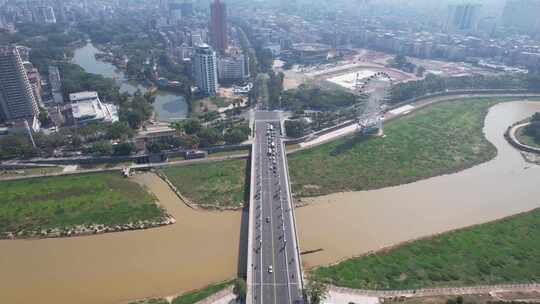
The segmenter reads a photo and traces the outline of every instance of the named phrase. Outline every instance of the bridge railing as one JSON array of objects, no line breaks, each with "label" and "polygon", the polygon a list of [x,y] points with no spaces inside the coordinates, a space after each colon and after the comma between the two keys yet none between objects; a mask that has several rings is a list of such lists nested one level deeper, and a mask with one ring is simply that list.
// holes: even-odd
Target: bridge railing
[{"label": "bridge railing", "polygon": [[[250,164],[251,168],[250,173],[250,183],[249,206],[249,218],[248,237],[247,260],[247,269],[246,282],[247,286],[246,301],[247,304],[253,304],[253,288],[254,284],[253,267],[253,240],[254,218],[255,209],[254,196],[256,184],[256,170],[255,166],[256,156],[255,158],[256,152],[255,146],[256,138],[255,134],[251,148],[251,153]],[[255,124],[253,128],[255,129]]]}]

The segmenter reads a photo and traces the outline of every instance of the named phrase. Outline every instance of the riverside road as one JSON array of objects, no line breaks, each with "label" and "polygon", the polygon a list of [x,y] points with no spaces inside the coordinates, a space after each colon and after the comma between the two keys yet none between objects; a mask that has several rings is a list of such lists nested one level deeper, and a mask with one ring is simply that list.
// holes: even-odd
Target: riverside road
[{"label": "riverside road", "polygon": [[282,140],[279,114],[275,112],[257,112],[255,119],[255,139],[252,159],[254,168],[253,189],[251,201],[251,213],[252,219],[250,229],[249,267],[248,284],[248,303],[273,304],[296,303],[303,303],[301,270],[294,218],[294,208],[292,208],[284,146]]}]

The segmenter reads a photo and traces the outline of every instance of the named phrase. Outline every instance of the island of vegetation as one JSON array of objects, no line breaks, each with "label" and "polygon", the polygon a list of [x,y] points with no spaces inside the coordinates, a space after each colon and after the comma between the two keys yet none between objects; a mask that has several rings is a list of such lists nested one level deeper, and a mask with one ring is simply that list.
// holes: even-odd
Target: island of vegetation
[{"label": "island of vegetation", "polygon": [[419,110],[410,115],[385,124],[385,138],[362,138],[355,135],[291,155],[289,161],[293,193],[298,197],[316,196],[345,191],[357,191],[375,189],[409,183],[427,178],[459,171],[489,160],[496,156],[497,150],[484,136],[482,129],[488,109],[496,103],[508,100],[508,98],[477,98],[442,102]]},{"label": "island of vegetation", "polygon": [[144,189],[140,185],[122,177],[119,172],[106,172],[86,174],[4,181],[0,185],[0,238],[28,238],[63,237],[148,228],[174,223],[175,220],[156,204],[156,198]]},{"label": "island of vegetation", "polygon": [[519,142],[523,144],[528,146],[540,148],[540,112],[534,114],[530,120],[530,124],[518,130],[517,135]]},{"label": "island of vegetation", "polygon": [[220,162],[213,162],[182,166],[172,166],[162,169],[162,172],[182,196],[190,204],[201,208],[220,209],[238,209],[243,207],[245,203],[246,189],[246,160],[228,160]]},{"label": "island of vegetation", "polygon": [[330,284],[359,289],[388,289],[392,290],[440,287],[487,285],[514,283],[528,283],[537,281],[540,276],[540,236],[537,232],[540,221],[540,209],[518,215],[494,222],[443,234],[432,238],[419,240],[385,251],[344,261],[334,266],[321,267],[312,271],[314,277]]}]

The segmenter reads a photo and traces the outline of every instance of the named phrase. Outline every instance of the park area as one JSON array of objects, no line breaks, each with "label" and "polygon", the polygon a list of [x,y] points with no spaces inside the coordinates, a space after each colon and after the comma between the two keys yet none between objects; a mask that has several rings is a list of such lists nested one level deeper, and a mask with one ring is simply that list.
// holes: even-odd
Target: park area
[{"label": "park area", "polygon": [[540,275],[540,236],[537,232],[540,221],[540,209],[519,215],[502,220],[457,231],[426,239],[416,241],[385,251],[344,261],[336,265],[316,269],[312,272],[316,278],[335,285],[360,289],[411,289],[439,287],[466,286],[537,282]]},{"label": "park area", "polygon": [[139,221],[149,221],[160,220],[165,212],[155,202],[155,198],[138,184],[123,178],[119,172],[107,172],[105,173],[98,173],[26,179],[0,182],[0,233],[27,231],[35,231],[58,228],[72,227],[80,225],[92,225],[96,224],[109,226],[127,224]]},{"label": "park area", "polygon": [[246,193],[246,160],[227,160],[227,161],[203,163],[183,166],[172,166],[162,169],[162,171],[179,192],[193,204],[197,205],[204,208],[240,208],[244,206]]},{"label": "park area", "polygon": [[293,191],[298,197],[318,196],[337,192],[369,190],[409,183],[435,176],[456,172],[489,160],[496,156],[497,150],[485,137],[483,133],[484,120],[489,108],[499,102],[507,100],[498,98],[480,98],[442,102],[419,110],[408,116],[400,118],[385,125],[385,138],[351,136],[307,150],[289,155],[290,171]]}]

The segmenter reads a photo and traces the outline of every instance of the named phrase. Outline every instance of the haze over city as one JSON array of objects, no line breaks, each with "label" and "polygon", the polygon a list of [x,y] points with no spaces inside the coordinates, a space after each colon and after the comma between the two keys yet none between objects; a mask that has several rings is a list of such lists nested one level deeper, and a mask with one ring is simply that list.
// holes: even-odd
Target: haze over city
[{"label": "haze over city", "polygon": [[0,303],[87,304],[405,304],[471,304],[538,303],[540,299],[540,37],[540,0],[0,0]]}]

